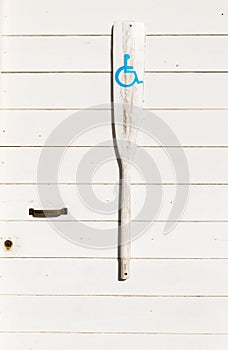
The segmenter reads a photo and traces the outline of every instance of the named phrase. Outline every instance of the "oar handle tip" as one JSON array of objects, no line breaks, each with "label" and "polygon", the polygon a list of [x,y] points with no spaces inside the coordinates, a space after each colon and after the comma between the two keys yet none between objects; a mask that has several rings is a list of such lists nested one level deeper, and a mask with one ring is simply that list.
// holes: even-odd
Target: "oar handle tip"
[{"label": "oar handle tip", "polygon": [[120,258],[119,267],[119,279],[123,281],[127,280],[128,278],[129,280],[130,274],[130,259],[128,259],[122,258],[121,260]]}]

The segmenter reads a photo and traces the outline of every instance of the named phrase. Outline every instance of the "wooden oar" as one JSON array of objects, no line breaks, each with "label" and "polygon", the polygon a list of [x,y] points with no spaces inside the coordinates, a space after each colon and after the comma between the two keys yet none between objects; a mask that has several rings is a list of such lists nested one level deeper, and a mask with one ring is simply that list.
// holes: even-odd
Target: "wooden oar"
[{"label": "wooden oar", "polygon": [[120,166],[120,177],[121,181],[120,194],[120,220],[119,245],[119,280],[125,280],[130,277],[131,235],[131,222],[130,165],[134,157],[137,132],[137,128],[135,128],[135,118],[139,117],[139,111],[142,107],[143,99],[144,64],[145,36],[144,24],[130,21],[117,21],[113,27],[113,112],[115,127],[115,144],[117,148]]}]

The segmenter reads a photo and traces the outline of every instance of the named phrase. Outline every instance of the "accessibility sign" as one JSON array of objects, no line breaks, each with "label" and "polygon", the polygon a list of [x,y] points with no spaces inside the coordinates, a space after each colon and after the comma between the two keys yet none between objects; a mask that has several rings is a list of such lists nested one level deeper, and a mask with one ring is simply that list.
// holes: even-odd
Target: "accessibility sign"
[{"label": "accessibility sign", "polygon": [[[144,82],[140,80],[139,79],[137,73],[133,68],[133,66],[127,64],[130,59],[130,55],[129,54],[125,54],[124,57],[124,65],[118,68],[115,74],[115,81],[118,82],[116,83],[122,87],[127,88],[128,88],[134,85],[135,84],[140,84]],[[125,84],[120,80],[120,75],[123,71],[124,74],[133,74],[133,79],[131,83]]]}]

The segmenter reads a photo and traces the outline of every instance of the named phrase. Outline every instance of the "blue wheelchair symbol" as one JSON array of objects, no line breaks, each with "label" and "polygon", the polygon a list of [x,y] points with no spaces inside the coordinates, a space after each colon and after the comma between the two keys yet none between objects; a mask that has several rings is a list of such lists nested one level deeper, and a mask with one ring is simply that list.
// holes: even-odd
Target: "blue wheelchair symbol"
[{"label": "blue wheelchair symbol", "polygon": [[[124,57],[124,65],[117,69],[117,70],[115,74],[115,79],[118,84],[122,87],[127,88],[132,86],[135,84],[140,84],[144,82],[139,80],[136,71],[132,68],[134,67],[127,64],[127,63],[130,58],[130,56],[129,54],[125,54]],[[119,77],[122,71],[126,74],[133,74],[134,76],[134,78],[132,82],[128,84],[125,84],[120,81]]]}]

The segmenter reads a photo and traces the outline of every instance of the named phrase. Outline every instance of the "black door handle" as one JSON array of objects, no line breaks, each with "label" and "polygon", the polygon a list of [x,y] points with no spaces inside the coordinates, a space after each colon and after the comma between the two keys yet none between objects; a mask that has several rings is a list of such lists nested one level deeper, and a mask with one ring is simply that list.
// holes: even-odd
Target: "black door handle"
[{"label": "black door handle", "polygon": [[67,215],[68,213],[68,209],[66,208],[59,209],[53,210],[39,210],[31,208],[29,210],[29,215],[33,215],[31,216],[40,218],[51,217],[58,217],[62,215]]}]

